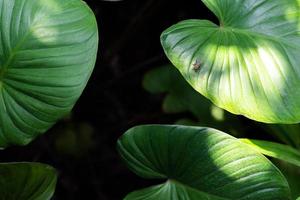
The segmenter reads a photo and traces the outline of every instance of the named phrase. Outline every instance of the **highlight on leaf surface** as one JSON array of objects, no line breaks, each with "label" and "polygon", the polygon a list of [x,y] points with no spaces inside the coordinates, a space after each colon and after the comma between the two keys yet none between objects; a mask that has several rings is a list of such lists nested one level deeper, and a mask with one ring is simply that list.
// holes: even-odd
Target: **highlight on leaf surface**
[{"label": "highlight on leaf surface", "polygon": [[300,167],[300,152],[299,150],[289,146],[278,143],[267,141],[262,140],[244,139],[239,139],[240,141],[245,143],[252,147],[255,150],[260,153],[274,158],[279,159],[288,163],[290,163],[299,167]]},{"label": "highlight on leaf surface", "polygon": [[[299,66],[300,60],[300,0],[202,0],[205,5],[219,18],[220,26],[206,20],[186,20],[174,25],[162,33],[161,42],[167,56],[191,85],[198,91],[218,106],[236,114],[240,114],[257,121],[268,123],[295,123],[300,122],[300,70]],[[198,69],[194,70],[195,63],[201,63]]]},{"label": "highlight on leaf surface", "polygon": [[57,175],[55,169],[47,165],[38,163],[0,163],[0,199],[3,200],[49,200],[52,196],[54,192],[56,184],[57,179]]},{"label": "highlight on leaf surface", "polygon": [[130,169],[139,176],[149,179],[165,179],[166,181],[162,184],[134,192],[125,197],[126,200],[172,200],[176,199],[195,200],[203,199],[222,200],[286,200],[290,199],[290,192],[288,184],[281,173],[269,160],[246,144],[227,134],[217,130],[209,128],[169,125],[145,125],[143,126],[138,126],[128,130],[118,141],[118,149],[122,158]]},{"label": "highlight on leaf surface", "polygon": [[38,135],[44,132],[56,122],[60,118],[70,111],[82,92],[90,76],[94,66],[96,58],[98,41],[98,33],[96,20],[94,14],[82,0],[0,0],[0,147],[5,147],[14,144],[23,145],[28,143]]}]

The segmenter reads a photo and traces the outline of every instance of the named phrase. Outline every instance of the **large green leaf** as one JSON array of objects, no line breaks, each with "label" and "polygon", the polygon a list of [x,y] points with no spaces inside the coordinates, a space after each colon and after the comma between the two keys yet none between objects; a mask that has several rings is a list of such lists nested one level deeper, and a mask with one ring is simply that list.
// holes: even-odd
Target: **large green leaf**
[{"label": "large green leaf", "polygon": [[206,20],[189,20],[181,22],[171,27],[162,33],[161,42],[168,57],[179,70],[188,82],[199,92],[208,98],[218,106],[236,114],[241,114],[258,121],[269,123],[294,123],[300,121],[300,34],[300,0],[202,0],[207,6],[220,20],[220,26]]},{"label": "large green leaf", "polygon": [[95,63],[98,41],[98,36],[96,20],[92,12],[85,3],[80,0],[0,0],[0,146],[4,147],[11,144],[26,144],[39,134],[46,131],[57,120],[70,111],[84,88],[91,73]]},{"label": "large green leaf", "polygon": [[47,200],[51,198],[54,192],[57,178],[56,171],[51,167],[47,165],[38,163],[0,163],[0,199],[3,200]]},{"label": "large green leaf", "polygon": [[129,194],[125,199],[128,200],[134,199],[161,200],[175,199],[196,200],[202,199],[253,200],[285,200],[290,199],[290,193],[288,185],[285,179],[277,168],[263,156],[244,143],[229,135],[211,128],[205,128],[181,126],[170,126],[149,125],[135,127],[127,131],[118,141],[118,149],[122,157],[132,171],[144,178],[161,179],[169,180],[163,184]]}]

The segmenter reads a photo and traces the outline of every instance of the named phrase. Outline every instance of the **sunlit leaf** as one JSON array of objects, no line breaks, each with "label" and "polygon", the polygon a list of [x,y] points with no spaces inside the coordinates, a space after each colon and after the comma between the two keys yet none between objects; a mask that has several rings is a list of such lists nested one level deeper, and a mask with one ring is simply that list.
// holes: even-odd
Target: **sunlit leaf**
[{"label": "sunlit leaf", "polygon": [[250,147],[235,138],[217,130],[208,128],[182,126],[154,125],[148,125],[135,127],[127,131],[118,141],[118,149],[123,159],[131,170],[141,177],[152,179],[163,179],[167,180],[165,183],[129,194],[125,199],[128,200],[167,200],[182,199],[189,200],[210,199],[215,200],[219,199],[236,200],[286,200],[290,199],[290,194],[288,185],[285,179],[278,169],[269,161]]},{"label": "sunlit leaf", "polygon": [[0,146],[5,147],[12,144],[26,144],[39,134],[44,132],[56,122],[60,118],[65,115],[70,111],[82,92],[90,76],[95,63],[98,41],[97,24],[93,13],[83,1],[78,0],[0,0]]},{"label": "sunlit leaf", "polygon": [[257,151],[262,154],[282,160],[300,167],[300,151],[291,147],[290,146],[268,141],[248,139],[241,139],[239,140],[249,145]]},{"label": "sunlit leaf", "polygon": [[167,56],[191,85],[199,92],[208,98],[218,106],[236,114],[241,114],[258,121],[270,123],[295,123],[300,121],[300,70],[299,66],[300,60],[300,0],[201,0],[219,18],[220,26],[206,20],[189,20],[181,22],[164,31],[161,36],[161,42]]}]

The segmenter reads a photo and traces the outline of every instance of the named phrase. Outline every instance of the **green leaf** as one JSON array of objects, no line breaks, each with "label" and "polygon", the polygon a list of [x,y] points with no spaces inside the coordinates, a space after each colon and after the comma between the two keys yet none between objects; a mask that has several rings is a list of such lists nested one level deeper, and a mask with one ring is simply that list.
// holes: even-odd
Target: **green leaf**
[{"label": "green leaf", "polygon": [[3,200],[47,200],[51,198],[54,192],[57,178],[56,170],[47,165],[38,163],[0,163],[0,192],[1,194],[0,199]]},{"label": "green leaf", "polygon": [[165,98],[163,104],[163,110],[167,113],[178,113],[182,112],[187,111],[191,112],[192,114],[203,122],[205,119],[205,123],[209,122],[213,120],[213,118],[209,116],[210,112],[209,108],[211,104],[208,100],[204,98],[198,93],[181,77],[179,72],[171,65],[166,65],[154,69],[145,74],[143,81],[143,85],[146,90],[152,93],[161,93],[165,92],[168,93]]},{"label": "green leaf", "polygon": [[65,115],[70,111],[81,94],[90,76],[95,63],[98,41],[97,24],[93,13],[82,0],[0,0],[0,146],[5,147],[12,144],[19,144],[23,145],[28,143],[34,138],[48,129],[59,119]]},{"label": "green leaf", "polygon": [[143,79],[143,81],[142,83],[144,88],[148,91],[155,94],[155,93],[159,93],[166,92],[172,87],[172,84],[170,83],[177,84],[179,83],[175,82],[174,81],[174,75],[176,74],[175,70],[172,70],[169,65],[167,65],[157,68],[154,69],[146,73]]},{"label": "green leaf", "polygon": [[300,192],[300,186],[299,182],[300,172],[299,167],[283,161],[281,160],[273,160],[273,162],[281,171],[286,178],[289,184],[292,196],[292,199],[297,199],[298,196],[299,198]]},{"label": "green leaf", "polygon": [[300,149],[300,133],[299,135],[300,129],[300,124],[270,124],[266,126],[265,124],[260,124],[260,128],[261,127],[269,134],[276,137],[282,141],[283,142],[289,145],[298,149]]},{"label": "green leaf", "polygon": [[60,123],[60,126],[56,126],[55,128],[51,129],[51,133],[55,134],[56,136],[54,143],[54,146],[56,150],[59,155],[67,155],[69,160],[71,157],[80,159],[87,155],[96,145],[95,140],[93,137],[94,132],[93,128],[90,124],[77,121],[75,122],[69,121],[64,123]]},{"label": "green leaf", "polygon": [[176,113],[185,112],[189,110],[189,106],[187,106],[188,102],[182,102],[182,97],[178,96],[175,94],[169,94],[168,96],[167,94],[163,102],[162,107],[164,111],[164,112],[169,113]]},{"label": "green leaf", "polygon": [[127,131],[118,141],[118,149],[122,158],[133,172],[142,177],[152,179],[167,179],[166,183],[129,194],[125,199],[130,200],[144,199],[151,200],[185,199],[188,200],[211,199],[246,200],[285,200],[290,199],[290,193],[288,185],[285,179],[279,170],[269,161],[263,156],[244,143],[229,135],[214,129],[208,128],[181,126],[173,126],[148,125],[135,127]]},{"label": "green leaf", "polygon": [[299,66],[300,60],[300,0],[202,0],[207,6],[220,20],[220,26],[206,20],[189,20],[181,22],[164,31],[161,36],[161,42],[166,54],[171,61],[179,70],[186,80],[198,91],[218,106],[236,114],[240,114],[255,120],[268,123],[295,123],[300,121],[300,70]]},{"label": "green leaf", "polygon": [[241,139],[239,140],[249,145],[258,152],[268,156],[282,160],[300,167],[300,151],[291,147],[290,146],[272,142],[259,140],[247,139]]},{"label": "green leaf", "polygon": [[124,200],[165,200],[169,199],[171,200],[178,199],[191,200],[189,199],[202,200],[230,200],[228,199],[219,197],[201,192],[172,180],[168,180],[166,183],[141,190],[133,192],[126,196]]}]

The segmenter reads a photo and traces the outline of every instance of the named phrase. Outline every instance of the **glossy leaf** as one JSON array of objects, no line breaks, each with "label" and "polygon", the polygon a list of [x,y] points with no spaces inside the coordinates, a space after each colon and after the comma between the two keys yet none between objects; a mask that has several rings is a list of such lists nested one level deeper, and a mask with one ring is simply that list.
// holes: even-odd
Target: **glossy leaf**
[{"label": "glossy leaf", "polygon": [[130,200],[145,199],[150,200],[154,199],[161,200],[176,199],[195,200],[202,199],[259,200],[285,200],[290,199],[290,194],[288,185],[285,179],[278,169],[269,161],[263,156],[244,143],[229,135],[211,128],[205,128],[182,126],[171,126],[148,125],[135,127],[127,131],[118,141],[118,149],[123,159],[131,170],[141,177],[155,179],[167,179],[166,183],[129,194],[125,199]]},{"label": "glossy leaf", "polygon": [[95,63],[98,41],[97,25],[93,13],[83,1],[78,0],[0,0],[0,146],[5,147],[12,144],[26,144],[39,134],[44,132],[56,122],[60,118],[69,112],[79,97],[87,82],[90,76]]},{"label": "glossy leaf", "polygon": [[0,163],[0,199],[3,200],[47,200],[51,198],[54,192],[57,178],[56,170],[47,165],[38,163]]},{"label": "glossy leaf", "polygon": [[282,160],[300,167],[300,151],[291,147],[290,146],[268,141],[248,139],[241,139],[239,140],[249,145],[258,152],[268,156]]},{"label": "glossy leaf", "polygon": [[240,114],[255,120],[268,123],[295,123],[300,121],[300,70],[299,66],[300,60],[300,0],[202,0],[207,6],[219,19],[220,26],[206,20],[189,20],[181,22],[164,31],[161,36],[161,42],[167,56],[191,85],[198,91],[218,106],[236,114]]}]

